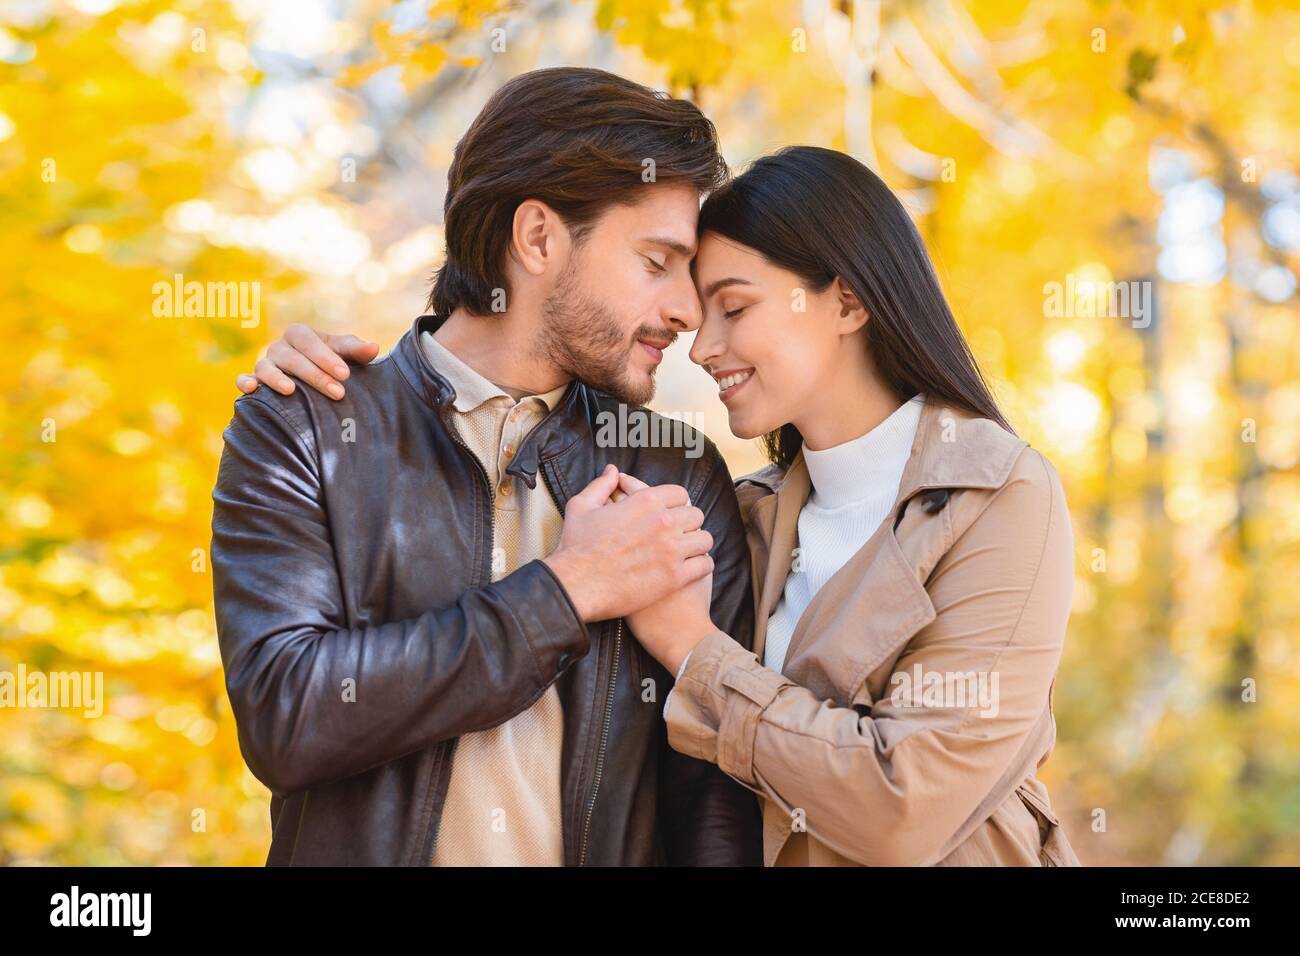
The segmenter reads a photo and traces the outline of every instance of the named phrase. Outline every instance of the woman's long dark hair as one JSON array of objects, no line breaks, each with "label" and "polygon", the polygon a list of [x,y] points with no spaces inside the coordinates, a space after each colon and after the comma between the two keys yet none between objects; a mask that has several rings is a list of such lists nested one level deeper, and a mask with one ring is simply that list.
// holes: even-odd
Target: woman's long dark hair
[{"label": "woman's long dark hair", "polygon": [[[1007,430],[1014,431],[998,407],[944,297],[922,239],[898,198],[875,173],[847,154],[819,147],[792,146],[755,161],[746,171],[710,195],[700,209],[699,232],[711,231],[760,252],[771,263],[798,275],[812,291],[823,292],[838,275],[859,298],[870,316],[866,329],[867,347],[876,370],[900,403],[921,392],[994,421]],[[803,438],[793,424],[786,424],[763,438],[770,461],[788,467],[802,447]]]}]

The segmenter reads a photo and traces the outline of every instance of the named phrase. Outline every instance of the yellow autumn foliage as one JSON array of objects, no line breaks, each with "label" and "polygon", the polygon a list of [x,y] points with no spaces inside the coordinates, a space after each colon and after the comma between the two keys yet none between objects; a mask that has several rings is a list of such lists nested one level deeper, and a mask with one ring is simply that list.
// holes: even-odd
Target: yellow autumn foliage
[{"label": "yellow autumn foliage", "polygon": [[[253,4],[250,0],[63,0],[0,10],[0,669],[102,675],[103,714],[71,708],[0,706],[0,864],[262,864],[270,836],[266,791],[244,768],[224,688],[211,608],[210,493],[238,374],[290,320],[393,342],[418,312],[440,249],[441,190],[452,146],[486,96],[509,76],[542,64],[597,65],[698,100],[716,123],[733,166],[786,143],[831,145],[871,162],[912,208],[960,321],[1018,430],[1053,459],[1066,480],[1078,549],[1074,619],[1055,694],[1059,744],[1045,774],[1079,855],[1088,863],[1300,864],[1300,334],[1296,290],[1300,240],[1300,15],[1286,3],[800,2],[792,0],[596,0],[587,4],[436,0],[415,16],[386,2]],[[664,366],[659,405],[701,411],[737,474],[761,464],[757,449],[728,435],[725,416],[679,345]],[[1146,314],[1103,315],[1091,308],[1125,284],[1150,294]]]}]

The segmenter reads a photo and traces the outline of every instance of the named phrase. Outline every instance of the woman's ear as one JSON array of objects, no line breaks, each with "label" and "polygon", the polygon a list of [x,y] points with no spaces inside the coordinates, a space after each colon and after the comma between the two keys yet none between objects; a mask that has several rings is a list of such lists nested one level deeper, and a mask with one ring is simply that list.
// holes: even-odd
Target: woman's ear
[{"label": "woman's ear", "polygon": [[869,314],[859,297],[839,276],[834,281],[834,291],[839,304],[838,331],[843,335],[849,335],[861,329],[869,319]]}]

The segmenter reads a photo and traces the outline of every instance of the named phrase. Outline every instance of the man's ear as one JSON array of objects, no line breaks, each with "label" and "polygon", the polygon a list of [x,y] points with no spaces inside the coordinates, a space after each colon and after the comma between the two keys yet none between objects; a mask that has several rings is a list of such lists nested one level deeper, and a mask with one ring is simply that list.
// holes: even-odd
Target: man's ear
[{"label": "man's ear", "polygon": [[530,199],[523,202],[517,207],[513,218],[510,251],[511,256],[524,270],[533,275],[541,275],[563,255],[568,243],[568,232],[558,215],[546,203]]},{"label": "man's ear", "polygon": [[838,330],[840,334],[847,335],[854,333],[864,326],[869,319],[869,314],[865,306],[857,295],[839,276],[834,279],[834,292],[838,301]]}]

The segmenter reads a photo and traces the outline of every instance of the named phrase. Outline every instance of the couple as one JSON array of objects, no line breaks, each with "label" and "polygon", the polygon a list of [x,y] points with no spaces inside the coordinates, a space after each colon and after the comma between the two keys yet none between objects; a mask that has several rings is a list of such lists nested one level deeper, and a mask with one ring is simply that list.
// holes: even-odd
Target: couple
[{"label": "couple", "polygon": [[[882,180],[849,156],[817,147],[785,148],[729,181],[712,125],[695,107],[599,70],[555,68],[519,75],[493,95],[455,149],[445,201],[446,255],[425,314],[382,360],[375,345],[293,326],[241,385],[214,493],[213,554],[218,635],[243,756],[272,793],[270,864],[471,865],[1078,865],[1036,772],[1055,744],[1051,694],[1066,629],[1072,583],[1072,536],[1060,479],[1045,458],[1016,436],[995,404],[943,297],[918,232]],[[716,380],[735,435],[763,439],[772,465],[733,484],[716,447],[600,447],[596,424],[601,413],[644,415],[663,348],[694,330],[690,357]]]}]

